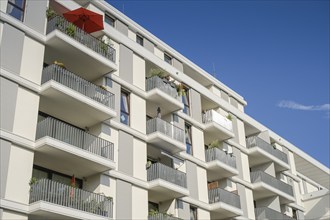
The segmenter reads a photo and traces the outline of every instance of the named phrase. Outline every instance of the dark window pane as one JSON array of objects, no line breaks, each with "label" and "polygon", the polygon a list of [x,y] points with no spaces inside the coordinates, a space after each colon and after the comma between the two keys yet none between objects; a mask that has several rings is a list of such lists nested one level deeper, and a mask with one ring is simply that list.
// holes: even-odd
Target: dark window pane
[{"label": "dark window pane", "polygon": [[142,37],[138,35],[136,35],[136,42],[142,46],[143,46],[143,37]]},{"label": "dark window pane", "polygon": [[121,123],[128,125],[129,125],[129,115],[127,113],[121,112],[120,119]]},{"label": "dark window pane", "polygon": [[114,27],[115,21],[116,20],[108,15],[105,15],[105,22]]},{"label": "dark window pane", "polygon": [[13,17],[21,21],[23,21],[23,10],[16,7],[8,3],[7,9],[7,13]]}]

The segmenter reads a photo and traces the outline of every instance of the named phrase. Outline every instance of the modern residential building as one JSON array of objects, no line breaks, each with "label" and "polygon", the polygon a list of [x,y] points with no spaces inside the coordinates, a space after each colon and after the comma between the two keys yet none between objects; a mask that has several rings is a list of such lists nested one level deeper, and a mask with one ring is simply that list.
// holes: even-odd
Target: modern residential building
[{"label": "modern residential building", "polygon": [[[247,102],[242,97],[136,23],[104,1],[78,0],[0,0],[1,83],[1,176],[0,219],[147,219],[151,220],[176,219],[329,219],[329,169],[254,119],[243,112]],[[62,15],[82,7],[101,15],[104,29],[89,33],[85,26],[74,25]]]}]

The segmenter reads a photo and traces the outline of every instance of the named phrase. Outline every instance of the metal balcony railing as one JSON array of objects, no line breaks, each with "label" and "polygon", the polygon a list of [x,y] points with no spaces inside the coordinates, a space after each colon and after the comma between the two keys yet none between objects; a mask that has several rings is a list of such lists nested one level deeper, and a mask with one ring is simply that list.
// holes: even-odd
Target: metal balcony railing
[{"label": "metal balcony railing", "polygon": [[180,142],[185,143],[185,139],[184,130],[173,125],[159,118],[155,118],[148,120],[146,124],[147,128],[146,129],[147,134],[150,134],[154,132],[159,132],[163,134]]},{"label": "metal balcony railing", "polygon": [[216,160],[220,161],[234,168],[236,168],[236,160],[235,156],[232,156],[217,148],[210,148],[205,151],[206,158],[206,162],[208,162]]},{"label": "metal balcony railing", "polygon": [[48,202],[54,204],[79,210],[110,218],[112,218],[113,208],[113,203],[112,198],[73,187],[57,182],[47,179],[41,179],[32,185],[31,184],[30,195],[30,204],[35,202],[42,201]]},{"label": "metal balcony railing", "polygon": [[240,201],[240,196],[236,194],[225,190],[220,188],[214,188],[216,189],[211,189],[208,191],[209,203],[211,204],[219,202],[222,202],[228,204],[237,208],[241,208]]},{"label": "metal balcony railing", "polygon": [[187,188],[186,178],[186,174],[178,170],[172,168],[160,163],[153,163],[147,170],[147,180],[150,181],[157,179],[161,179],[174,184],[180,186],[184,188]]},{"label": "metal balcony railing", "polygon": [[66,143],[99,156],[112,160],[114,159],[114,147],[113,143],[90,134],[84,131],[60,121],[55,119],[51,117],[47,117],[47,118],[39,122],[37,126],[36,139],[37,140],[47,136]]},{"label": "metal balcony railing", "polygon": [[206,124],[210,122],[214,122],[230,131],[232,131],[232,121],[223,116],[217,112],[213,110],[209,110],[202,114],[202,122]]},{"label": "metal balcony railing", "polygon": [[156,213],[158,214],[150,215],[148,216],[148,220],[181,220],[183,219],[179,218],[168,215],[161,213]]},{"label": "metal balcony railing", "polygon": [[252,136],[254,137],[248,137],[246,140],[247,148],[258,147],[262,149],[272,155],[284,162],[287,163],[288,163],[288,159],[286,154],[283,152],[276,149],[271,145],[257,136]]},{"label": "metal balcony railing", "polygon": [[250,176],[251,180],[252,183],[261,182],[263,182],[285,193],[291,196],[293,196],[293,191],[292,186],[279,180],[272,176],[264,172],[259,170],[260,171],[255,171],[251,172]]},{"label": "metal balcony railing", "polygon": [[115,57],[116,52],[115,49],[108,45],[76,26],[72,23],[68,21],[63,17],[59,16],[56,16],[49,21],[48,20],[47,29],[47,34],[51,32],[56,29],[79,42],[92,50],[97,53],[103,56],[113,62],[115,62]]},{"label": "metal balcony railing", "polygon": [[98,86],[93,84],[86,80],[63,68],[57,65],[53,64],[43,69],[42,79],[42,83],[45,83],[51,80],[53,80],[69,88],[74,90],[79,93],[100,103],[112,109],[114,109],[115,98],[114,94],[111,93],[103,89]]},{"label": "metal balcony railing", "polygon": [[181,98],[178,94],[176,87],[166,80],[161,78],[157,76],[154,76],[147,79],[146,80],[146,91],[149,91],[155,88],[157,88],[174,98],[181,102]]},{"label": "metal balcony railing", "polygon": [[267,207],[260,207],[255,209],[255,215],[257,220],[269,219],[274,220],[278,219],[279,220],[294,220],[294,218],[287,216],[279,212],[274,210]]}]

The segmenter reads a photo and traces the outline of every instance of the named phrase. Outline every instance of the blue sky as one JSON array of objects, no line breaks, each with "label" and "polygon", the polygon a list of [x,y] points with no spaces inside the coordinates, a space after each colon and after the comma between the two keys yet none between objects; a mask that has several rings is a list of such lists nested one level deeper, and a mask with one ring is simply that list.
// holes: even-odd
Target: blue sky
[{"label": "blue sky", "polygon": [[325,165],[329,167],[329,125],[330,121],[329,86],[329,1],[213,1],[130,1],[106,0],[111,4],[139,24],[202,68],[210,73],[216,72],[215,76],[221,81],[244,97],[248,104],[244,111],[248,114]]}]

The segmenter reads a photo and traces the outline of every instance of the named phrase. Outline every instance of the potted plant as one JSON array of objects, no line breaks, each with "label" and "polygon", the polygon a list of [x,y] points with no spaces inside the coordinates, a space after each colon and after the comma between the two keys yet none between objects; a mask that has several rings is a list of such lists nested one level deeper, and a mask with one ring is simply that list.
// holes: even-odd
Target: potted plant
[{"label": "potted plant", "polygon": [[163,70],[159,68],[153,69],[154,68],[150,69],[148,76],[149,75],[148,79],[149,78],[150,78],[154,76],[158,76],[159,78],[163,79],[169,76],[168,75],[164,70],[163,72]]},{"label": "potted plant", "polygon": [[219,140],[215,140],[213,141],[208,145],[208,149],[217,148],[220,146],[220,141]]},{"label": "potted plant", "polygon": [[69,23],[65,30],[67,35],[71,37],[74,37],[76,32],[76,28],[75,25],[74,25],[71,23]]},{"label": "potted plant", "polygon": [[232,120],[232,116],[233,115],[229,114],[227,115],[227,119],[229,119],[231,121]]},{"label": "potted plant", "polygon": [[30,188],[30,192],[32,192],[32,186],[38,182],[38,179],[36,177],[32,177],[29,182]]},{"label": "potted plant", "polygon": [[185,88],[183,84],[181,83],[177,83],[179,84],[176,84],[177,91],[179,96],[182,96],[186,94],[185,92]]},{"label": "potted plant", "polygon": [[47,8],[46,12],[46,16],[48,21],[50,20],[57,15],[55,11],[51,8]]}]

